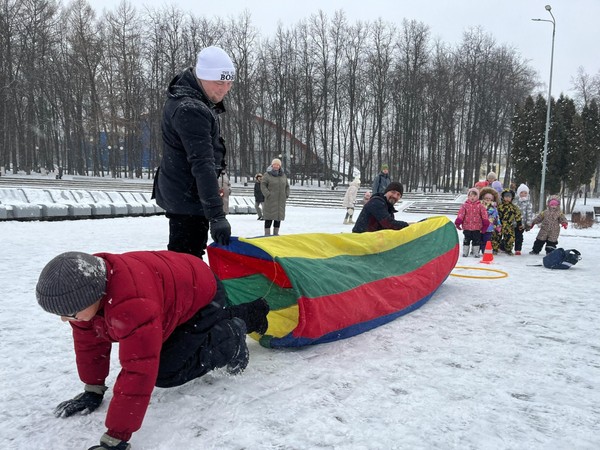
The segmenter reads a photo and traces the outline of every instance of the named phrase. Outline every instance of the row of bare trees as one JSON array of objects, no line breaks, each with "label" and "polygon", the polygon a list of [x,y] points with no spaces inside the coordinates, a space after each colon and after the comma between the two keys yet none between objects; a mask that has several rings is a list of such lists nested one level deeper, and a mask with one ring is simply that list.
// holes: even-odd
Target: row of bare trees
[{"label": "row of bare trees", "polygon": [[274,36],[262,37],[247,14],[227,20],[195,16],[173,7],[138,10],[126,1],[99,16],[85,0],[75,0],[67,5],[51,0],[0,0],[0,166],[28,172],[61,167],[68,173],[135,177],[151,173],[160,160],[162,145],[160,122],[166,87],[174,74],[193,63],[197,52],[207,45],[218,45],[229,51],[237,68],[237,81],[227,99],[228,112],[222,122],[227,143],[229,168],[235,177],[262,172],[274,156],[281,156],[293,180],[351,178],[357,170],[365,181],[370,180],[384,162],[390,165],[392,176],[404,182],[408,190],[433,186],[450,191],[470,185],[491,169],[510,173],[511,122],[515,109],[536,87],[536,75],[515,49],[499,44],[481,29],[466,31],[461,42],[453,46],[431,38],[428,26],[415,20],[394,24],[382,21],[349,23],[342,10],[329,17],[318,11],[289,28],[280,27]]}]

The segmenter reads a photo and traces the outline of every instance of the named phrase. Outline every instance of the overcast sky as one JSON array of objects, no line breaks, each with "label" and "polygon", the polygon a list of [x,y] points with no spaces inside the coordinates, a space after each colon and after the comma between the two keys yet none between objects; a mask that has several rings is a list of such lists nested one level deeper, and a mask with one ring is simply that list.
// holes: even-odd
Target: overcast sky
[{"label": "overcast sky", "polygon": [[[350,22],[361,20],[373,21],[379,18],[399,24],[403,18],[420,21],[430,26],[432,38],[439,37],[442,41],[453,44],[461,41],[463,32],[473,27],[481,26],[484,31],[494,36],[498,44],[507,44],[517,49],[539,73],[540,81],[544,83],[543,91],[547,92],[550,69],[552,34],[552,24],[548,22],[533,22],[531,18],[552,19],[544,7],[550,2],[556,22],[556,28],[552,96],[558,96],[562,91],[571,96],[571,78],[577,74],[578,67],[582,66],[589,75],[600,74],[600,0],[429,0],[423,1],[407,0],[371,0],[365,1],[343,0],[304,0],[300,1],[282,0],[230,0],[226,1],[170,0],[129,0],[134,6],[156,8],[173,3],[183,10],[210,17],[236,18],[247,9],[250,13],[253,23],[264,37],[273,34],[278,24],[290,26],[322,9],[331,19],[335,11],[343,9]],[[100,12],[105,8],[112,10],[121,0],[89,0],[96,11]]]}]

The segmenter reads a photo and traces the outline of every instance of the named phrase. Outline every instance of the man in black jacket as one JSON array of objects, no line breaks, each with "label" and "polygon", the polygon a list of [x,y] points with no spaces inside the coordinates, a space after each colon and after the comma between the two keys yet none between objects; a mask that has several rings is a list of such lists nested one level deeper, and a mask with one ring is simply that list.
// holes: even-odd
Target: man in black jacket
[{"label": "man in black jacket", "polygon": [[162,118],[163,154],[160,166],[156,174],[153,193],[158,205],[165,209],[169,224],[169,250],[192,254],[201,258],[207,245],[209,228],[213,240],[226,246],[229,242],[231,228],[223,209],[223,200],[219,193],[218,177],[224,169],[226,149],[220,131],[219,114],[226,112],[222,101],[232,86],[235,75],[235,69],[231,59],[223,49],[213,46],[203,49],[198,55],[196,65],[185,70],[176,76],[169,85]]},{"label": "man in black jacket", "polygon": [[395,220],[394,216],[395,210],[393,205],[402,198],[403,192],[403,187],[401,183],[397,182],[391,182],[386,188],[384,193],[375,193],[364,206],[360,214],[352,231],[355,233],[370,232],[385,229],[391,229],[398,230],[407,227],[408,223]]}]

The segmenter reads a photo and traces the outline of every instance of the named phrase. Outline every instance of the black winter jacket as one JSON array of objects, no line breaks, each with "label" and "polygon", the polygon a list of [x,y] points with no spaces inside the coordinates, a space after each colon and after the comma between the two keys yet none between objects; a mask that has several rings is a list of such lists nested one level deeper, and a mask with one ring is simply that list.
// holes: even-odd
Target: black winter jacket
[{"label": "black winter jacket", "polygon": [[263,203],[265,200],[264,194],[262,193],[261,186],[261,182],[256,181],[254,187],[254,194],[255,202],[259,203]]},{"label": "black winter jacket", "polygon": [[394,216],[395,210],[392,204],[390,204],[384,194],[379,193],[373,195],[363,207],[355,224],[352,231],[357,233],[378,231],[384,229],[393,229],[398,230],[408,226],[408,222],[399,221],[395,220]]},{"label": "black winter jacket", "polygon": [[206,97],[197,80],[192,68],[188,68],[173,79],[169,85],[162,120],[163,154],[160,166],[155,177],[153,194],[158,204],[169,213],[203,216],[211,219],[223,214],[223,202],[219,192],[217,177],[225,166],[225,146],[220,134],[219,114],[225,112],[222,101],[215,105]]}]

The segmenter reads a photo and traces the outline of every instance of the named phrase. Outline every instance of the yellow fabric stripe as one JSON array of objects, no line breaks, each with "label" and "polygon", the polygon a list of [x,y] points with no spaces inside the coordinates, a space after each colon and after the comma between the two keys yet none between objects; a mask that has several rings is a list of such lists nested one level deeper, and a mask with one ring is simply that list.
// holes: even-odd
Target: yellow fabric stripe
[{"label": "yellow fabric stripe", "polygon": [[[281,338],[288,335],[290,333],[298,326],[298,313],[299,309],[297,304],[284,309],[270,311],[267,316],[268,322],[268,328],[265,334],[277,338]],[[253,333],[249,335],[256,340],[260,339],[261,335],[257,333]]]},{"label": "yellow fabric stripe", "polygon": [[297,235],[289,235],[248,239],[240,236],[239,240],[258,247],[270,255],[285,258],[291,257],[317,259],[323,259],[346,255],[366,255],[384,252],[419,238],[440,228],[447,224],[450,220],[445,216],[435,216],[419,222],[401,230],[384,230],[368,233],[346,233],[336,234],[316,233]]}]

